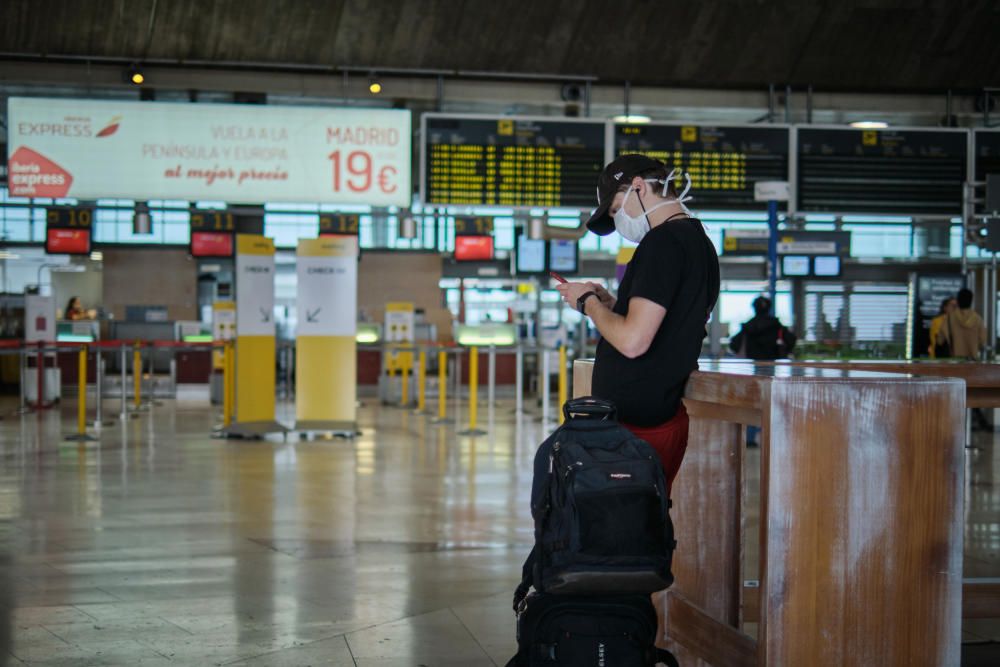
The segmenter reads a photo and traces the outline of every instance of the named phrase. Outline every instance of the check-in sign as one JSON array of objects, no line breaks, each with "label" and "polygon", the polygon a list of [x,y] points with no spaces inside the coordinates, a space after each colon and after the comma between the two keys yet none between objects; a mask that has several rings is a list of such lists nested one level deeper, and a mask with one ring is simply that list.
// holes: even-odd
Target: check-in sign
[{"label": "check-in sign", "polygon": [[412,197],[410,112],[403,110],[74,100],[70,99],[10,98],[8,106],[8,182],[11,196],[46,197],[217,200],[242,203],[305,202],[409,206]]},{"label": "check-in sign", "polygon": [[301,239],[298,246],[297,261],[298,294],[297,299],[297,336],[344,336],[354,338],[357,327],[357,290],[358,242],[356,237],[327,237],[316,239]]}]

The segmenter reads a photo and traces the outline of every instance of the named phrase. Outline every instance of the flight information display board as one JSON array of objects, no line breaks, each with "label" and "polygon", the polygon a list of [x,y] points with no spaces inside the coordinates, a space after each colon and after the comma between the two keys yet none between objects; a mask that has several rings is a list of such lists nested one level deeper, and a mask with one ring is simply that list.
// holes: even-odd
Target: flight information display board
[{"label": "flight information display board", "polygon": [[802,128],[798,129],[798,170],[797,207],[799,211],[816,212],[896,214],[911,215],[959,215],[962,208],[962,191],[967,165],[967,133],[963,131],[931,130],[865,130],[849,128]]},{"label": "flight information display board", "polygon": [[[693,207],[700,209],[746,210],[760,208],[763,204],[754,200],[754,183],[758,181],[788,181],[789,139],[788,127],[713,126],[647,124],[615,124],[613,128],[613,149],[616,157],[623,154],[638,153],[663,161],[669,169],[678,168],[688,172],[692,180]],[[683,180],[678,186],[679,190],[684,187]]]},{"label": "flight information display board", "polygon": [[596,208],[596,186],[605,158],[605,123],[601,122],[519,117],[477,117],[424,114],[421,176],[422,201],[429,205],[498,205],[503,206]]},{"label": "flight information display board", "polygon": [[987,174],[1000,174],[1000,130],[975,130],[974,135],[974,181],[985,181]]}]

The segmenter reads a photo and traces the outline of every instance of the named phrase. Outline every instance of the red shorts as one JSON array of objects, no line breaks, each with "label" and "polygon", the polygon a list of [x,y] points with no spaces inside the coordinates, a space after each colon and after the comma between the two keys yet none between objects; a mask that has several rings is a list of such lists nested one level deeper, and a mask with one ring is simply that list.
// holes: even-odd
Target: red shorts
[{"label": "red shorts", "polygon": [[644,427],[622,424],[637,437],[646,441],[657,451],[664,471],[668,494],[681,465],[687,447],[689,424],[689,420],[685,407],[681,404],[673,418],[662,424],[650,427]]}]

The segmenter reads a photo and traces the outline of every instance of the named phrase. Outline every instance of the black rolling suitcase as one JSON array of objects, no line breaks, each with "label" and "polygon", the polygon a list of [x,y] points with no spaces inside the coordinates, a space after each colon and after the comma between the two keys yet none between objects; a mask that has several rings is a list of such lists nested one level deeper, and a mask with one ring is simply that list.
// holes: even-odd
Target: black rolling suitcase
[{"label": "black rolling suitcase", "polygon": [[657,616],[649,595],[605,596],[599,597],[532,593],[521,601],[517,615],[518,653],[508,662],[507,667],[652,667],[658,664],[674,667],[679,666],[671,653],[655,647]]}]

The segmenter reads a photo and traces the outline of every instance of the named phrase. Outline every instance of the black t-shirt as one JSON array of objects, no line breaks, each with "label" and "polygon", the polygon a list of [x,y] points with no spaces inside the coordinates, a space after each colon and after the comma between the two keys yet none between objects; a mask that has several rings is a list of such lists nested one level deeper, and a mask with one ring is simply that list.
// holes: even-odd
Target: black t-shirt
[{"label": "black t-shirt", "polygon": [[655,426],[670,420],[677,411],[688,376],[696,368],[703,341],[707,335],[706,321],[718,297],[720,280],[717,254],[700,221],[687,218],[665,222],[649,231],[640,243],[627,267],[619,289],[614,312],[623,316],[628,314],[629,300],[633,297],[642,297],[663,306],[667,312],[646,353],[634,359],[628,359],[603,338],[598,344],[593,375],[592,394],[617,404],[620,421],[637,426]]}]

